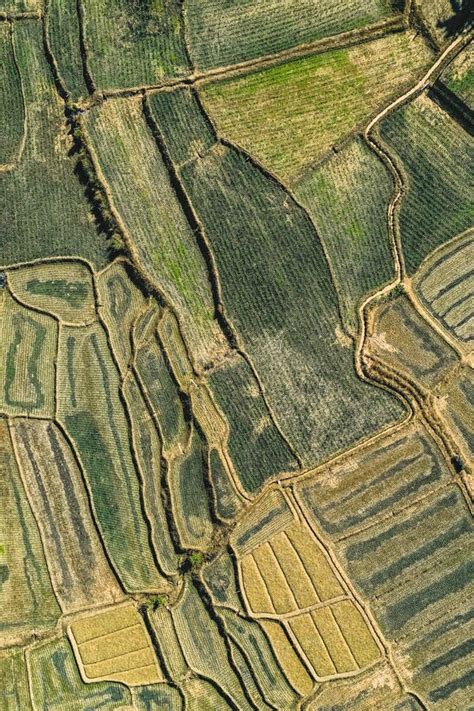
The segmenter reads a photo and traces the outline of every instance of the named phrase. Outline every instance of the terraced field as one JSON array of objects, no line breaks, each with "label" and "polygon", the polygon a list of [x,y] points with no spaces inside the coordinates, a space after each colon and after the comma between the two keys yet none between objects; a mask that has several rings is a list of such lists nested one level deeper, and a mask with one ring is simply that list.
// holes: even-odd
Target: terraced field
[{"label": "terraced field", "polygon": [[0,0],[0,415],[0,711],[469,711],[473,702],[472,650],[474,445],[472,228],[472,34],[468,3],[391,0],[251,0]]}]

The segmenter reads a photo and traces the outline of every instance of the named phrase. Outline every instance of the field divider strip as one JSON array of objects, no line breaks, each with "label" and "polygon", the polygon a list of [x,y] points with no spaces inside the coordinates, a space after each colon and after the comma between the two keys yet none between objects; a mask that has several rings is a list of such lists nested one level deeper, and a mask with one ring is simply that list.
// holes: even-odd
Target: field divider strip
[{"label": "field divider strip", "polygon": [[346,600],[352,601],[352,598],[350,594],[344,594],[319,602],[310,606],[285,613],[277,613],[273,614],[267,613],[249,613],[249,617],[253,619],[266,619],[274,621],[282,621],[291,619],[316,610],[322,609]]},{"label": "field divider strip", "polygon": [[85,84],[88,90],[91,95],[95,93],[96,88],[89,66],[87,51],[87,41],[85,27],[86,13],[84,5],[82,0],[76,0],[76,7],[79,29],[79,43],[83,75]]},{"label": "field divider strip", "polygon": [[40,10],[38,11],[12,12],[0,12],[0,22],[12,22],[34,20],[41,20],[43,16],[43,12]]},{"label": "field divider strip", "polygon": [[313,666],[308,657],[304,651],[299,641],[288,622],[282,620],[282,625],[292,647],[303,664],[309,674],[314,680],[319,681],[319,677],[316,673]]}]

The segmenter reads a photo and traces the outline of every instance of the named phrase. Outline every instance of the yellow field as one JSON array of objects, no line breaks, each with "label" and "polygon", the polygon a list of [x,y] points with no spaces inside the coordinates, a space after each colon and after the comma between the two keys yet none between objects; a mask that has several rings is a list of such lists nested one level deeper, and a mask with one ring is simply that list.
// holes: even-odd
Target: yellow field
[{"label": "yellow field", "polygon": [[283,529],[278,530],[274,523],[267,540],[262,542],[260,531],[255,530],[258,543],[239,559],[240,576],[249,614],[257,617],[263,626],[289,679],[295,679],[295,688],[309,688],[311,676],[316,680],[354,673],[375,663],[380,657],[380,650],[367,622],[358,608],[350,591],[340,579],[334,564],[322,546],[312,535],[306,525],[296,520],[290,523],[280,514],[280,523],[285,522]]},{"label": "yellow field", "polygon": [[158,683],[164,679],[143,622],[137,610],[131,605],[124,605],[108,611],[74,621],[69,628],[69,633],[82,668],[85,680],[90,682],[103,679],[121,682],[129,686]]}]

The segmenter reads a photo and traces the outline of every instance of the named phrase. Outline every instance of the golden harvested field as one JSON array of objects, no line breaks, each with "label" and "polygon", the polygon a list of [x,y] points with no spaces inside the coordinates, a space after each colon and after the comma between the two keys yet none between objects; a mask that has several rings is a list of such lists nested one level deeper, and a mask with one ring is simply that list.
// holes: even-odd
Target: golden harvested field
[{"label": "golden harvested field", "polygon": [[82,672],[86,681],[104,679],[121,682],[131,686],[156,683],[163,680],[163,676],[141,617],[133,606],[125,605],[91,616],[76,620],[69,626],[69,633],[82,665]]}]

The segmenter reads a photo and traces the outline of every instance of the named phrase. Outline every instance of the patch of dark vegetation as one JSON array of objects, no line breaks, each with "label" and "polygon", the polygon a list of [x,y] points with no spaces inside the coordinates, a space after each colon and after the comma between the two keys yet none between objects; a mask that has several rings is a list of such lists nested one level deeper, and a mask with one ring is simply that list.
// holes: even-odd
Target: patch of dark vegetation
[{"label": "patch of dark vegetation", "polygon": [[462,459],[459,455],[453,455],[451,459],[451,462],[454,468],[455,472],[459,474],[460,473],[464,470],[464,463]]},{"label": "patch of dark vegetation", "polygon": [[65,99],[65,112],[74,146],[69,153],[77,158],[75,173],[84,189],[85,196],[91,207],[92,212],[98,231],[104,234],[107,239],[111,257],[126,254],[127,250],[121,229],[113,215],[107,194],[97,176],[90,152],[85,141],[84,133],[81,122],[82,111],[76,107],[69,97]]}]

